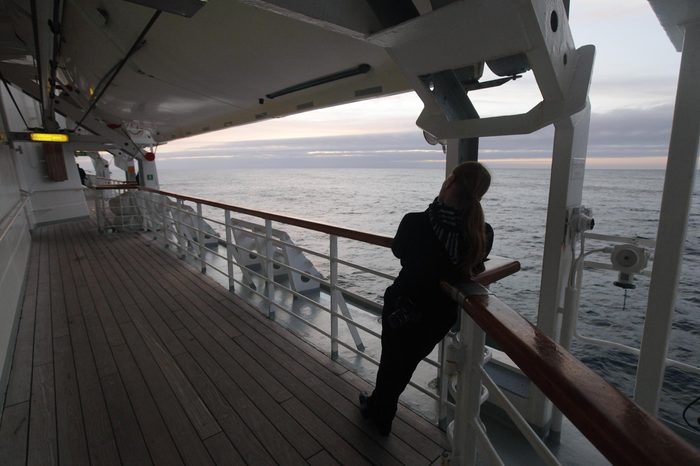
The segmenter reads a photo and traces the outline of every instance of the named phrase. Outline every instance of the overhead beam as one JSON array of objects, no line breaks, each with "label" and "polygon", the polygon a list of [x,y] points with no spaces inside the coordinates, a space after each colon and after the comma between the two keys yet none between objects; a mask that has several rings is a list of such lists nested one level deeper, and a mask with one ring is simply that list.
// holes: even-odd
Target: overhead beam
[{"label": "overhead beam", "polygon": [[42,114],[42,124],[49,130],[53,130],[57,129],[53,113],[50,113],[50,100],[51,96],[49,88],[50,74],[50,61],[53,55],[54,43],[54,36],[49,26],[49,22],[52,18],[53,2],[34,0],[30,0],[33,36],[33,53],[36,65],[35,72],[39,84],[38,89],[39,95],[37,99],[40,103]]},{"label": "overhead beam", "polygon": [[[133,142],[129,137],[122,132],[108,127],[99,116],[99,112],[91,112],[81,126],[86,130],[107,140],[113,142],[115,146],[115,150],[123,151],[125,155],[141,159],[143,156],[143,152],[140,147]],[[21,89],[25,94],[38,101],[39,97],[37,86],[33,81],[28,73],[20,66],[13,67],[4,67],[4,77],[10,82]],[[54,102],[54,106],[57,113],[73,121],[77,121],[83,114],[84,110],[76,105],[74,102],[65,95],[60,95],[55,97]],[[79,134],[71,135],[72,138],[79,136]]]}]

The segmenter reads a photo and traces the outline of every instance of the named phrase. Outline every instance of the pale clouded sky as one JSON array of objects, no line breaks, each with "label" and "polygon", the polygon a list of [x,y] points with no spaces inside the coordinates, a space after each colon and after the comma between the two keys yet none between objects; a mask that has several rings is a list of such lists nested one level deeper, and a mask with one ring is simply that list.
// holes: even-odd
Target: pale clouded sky
[{"label": "pale clouded sky", "polygon": [[[593,110],[589,148],[589,166],[628,166],[630,160],[644,167],[663,167],[668,141],[680,57],[671,44],[646,0],[572,0],[570,25],[577,45],[595,44],[596,60],[590,96]],[[423,105],[414,93],[395,96],[320,110],[175,141],[159,148],[158,153],[161,168],[190,165],[243,167],[255,166],[432,166],[445,160],[440,150],[425,144],[415,122]],[[552,131],[547,129],[532,135],[515,137],[482,139],[480,157],[485,160],[498,160],[501,164],[547,165],[551,154]],[[526,111],[537,101],[536,87],[531,72],[522,79],[492,90],[469,93],[482,116]],[[310,138],[303,141],[294,140],[301,137]]]}]

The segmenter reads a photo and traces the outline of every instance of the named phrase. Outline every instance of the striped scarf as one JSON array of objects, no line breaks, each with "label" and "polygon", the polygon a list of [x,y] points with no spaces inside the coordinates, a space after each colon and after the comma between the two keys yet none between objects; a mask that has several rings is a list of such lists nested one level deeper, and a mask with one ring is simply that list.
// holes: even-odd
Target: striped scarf
[{"label": "striped scarf", "polygon": [[452,264],[457,265],[461,263],[465,256],[464,251],[465,246],[463,212],[448,206],[443,203],[436,197],[434,201],[429,206],[427,210],[430,223],[435,234],[446,250]]}]

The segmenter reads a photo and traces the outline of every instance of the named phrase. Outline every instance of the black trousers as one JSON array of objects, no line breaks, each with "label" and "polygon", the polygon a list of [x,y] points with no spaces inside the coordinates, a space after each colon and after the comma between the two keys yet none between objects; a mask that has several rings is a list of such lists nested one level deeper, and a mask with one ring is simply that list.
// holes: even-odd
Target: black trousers
[{"label": "black trousers", "polygon": [[446,309],[436,309],[434,313],[426,309],[421,310],[421,320],[414,322],[409,322],[398,328],[392,328],[388,323],[388,315],[394,311],[393,301],[390,290],[387,290],[382,316],[382,333],[381,337],[382,351],[375,388],[369,400],[369,407],[377,423],[389,428],[396,413],[399,397],[409,383],[414,372],[421,360],[430,354],[436,344],[440,342],[456,320],[456,311],[453,306]]}]

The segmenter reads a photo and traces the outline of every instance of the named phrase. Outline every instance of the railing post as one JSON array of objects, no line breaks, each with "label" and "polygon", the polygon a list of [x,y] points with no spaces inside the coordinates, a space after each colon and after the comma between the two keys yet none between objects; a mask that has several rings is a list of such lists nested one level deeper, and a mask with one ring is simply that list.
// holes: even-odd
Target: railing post
[{"label": "railing post", "polygon": [[104,232],[104,221],[103,204],[102,200],[103,196],[103,191],[98,189],[97,188],[95,199],[96,215],[97,219],[98,229],[100,232]]},{"label": "railing post", "polygon": [[[150,192],[148,194],[148,205],[149,219],[151,226],[153,234],[153,240],[157,240],[158,237],[157,232],[157,223],[155,219],[157,210],[156,212],[154,197],[154,193]],[[161,227],[162,229],[162,224]]]},{"label": "railing post", "polygon": [[331,358],[335,360],[338,358],[338,315],[339,305],[336,290],[337,290],[338,274],[338,237],[335,235],[330,235],[330,287],[331,309]]},{"label": "railing post", "polygon": [[166,206],[167,200],[167,196],[161,194],[161,218],[162,232],[164,248],[169,248],[168,235],[168,227],[166,221],[167,217]]},{"label": "railing post", "polygon": [[451,337],[449,333],[441,341],[439,345],[438,362],[439,366],[437,379],[439,384],[438,417],[438,426],[444,431],[447,427],[447,403],[449,383],[449,374],[446,366],[448,362],[446,357],[448,341]]},{"label": "railing post", "polygon": [[266,219],[265,224],[265,229],[266,261],[266,285],[267,307],[268,317],[274,321],[275,316],[275,312],[273,304],[274,296],[274,272],[272,234],[272,222],[270,219]]},{"label": "railing post", "polygon": [[206,273],[205,253],[204,240],[202,233],[202,204],[198,202],[197,205],[197,227],[196,234],[199,251],[200,269],[202,273]]},{"label": "railing post", "polygon": [[183,202],[181,199],[177,199],[176,204],[176,209],[173,216],[177,238],[179,257],[181,259],[186,259],[186,246],[187,248],[184,230],[182,223],[182,218]]},{"label": "railing post", "polygon": [[[125,223],[124,208],[124,199],[123,192],[120,193],[120,190],[115,190],[119,205],[119,215],[115,217],[115,223],[121,230],[116,231],[123,231]],[[116,218],[121,218],[117,225]]]},{"label": "railing post", "polygon": [[233,260],[233,245],[231,227],[231,213],[229,210],[225,210],[225,230],[226,238],[227,260],[228,279],[228,283],[229,291],[233,292],[235,289],[234,273]]},{"label": "railing post", "polygon": [[481,380],[481,368],[483,360],[485,341],[485,333],[468,315],[462,315],[460,332],[462,344],[466,344],[466,359],[459,370],[453,437],[453,459],[456,464],[463,465],[475,465],[477,458],[477,448],[482,385]]},{"label": "railing post", "polygon": [[142,231],[147,232],[150,228],[150,222],[148,218],[148,212],[147,195],[138,188],[135,192],[136,199],[138,200],[138,208],[139,214],[142,218]]}]

